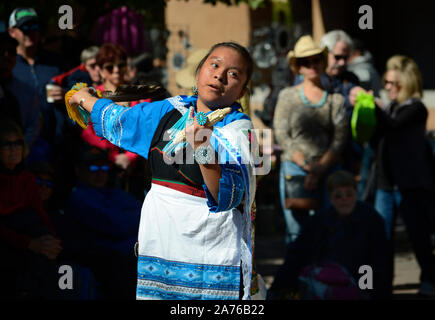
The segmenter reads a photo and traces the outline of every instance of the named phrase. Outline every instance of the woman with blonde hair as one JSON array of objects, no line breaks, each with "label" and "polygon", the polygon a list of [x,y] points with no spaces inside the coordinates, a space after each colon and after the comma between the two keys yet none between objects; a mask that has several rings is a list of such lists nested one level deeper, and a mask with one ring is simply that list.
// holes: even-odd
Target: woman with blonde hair
[{"label": "woman with blonde hair", "polygon": [[287,228],[286,240],[288,244],[300,235],[310,219],[310,211],[324,207],[327,196],[322,184],[328,172],[338,163],[346,141],[348,126],[344,97],[337,93],[330,94],[322,85],[321,76],[327,65],[327,49],[321,47],[315,43],[310,35],[300,37],[293,50],[287,56],[292,71],[303,76],[303,82],[295,86],[284,88],[279,95],[274,117],[273,127],[276,139],[283,149],[281,157],[280,178],[280,197]]},{"label": "woman with blonde hair", "polygon": [[[386,72],[383,77],[384,84],[387,86],[387,76],[393,77],[399,81],[400,89],[398,92],[397,97],[390,96],[391,100],[397,100],[397,102],[401,103],[407,100],[412,97],[417,99],[421,99],[423,95],[423,83],[420,71],[415,61],[408,57],[401,55],[395,55],[388,59],[386,66]],[[386,87],[387,92],[390,94],[391,90]]]},{"label": "woman with blonde hair", "polygon": [[420,282],[420,294],[435,295],[435,260],[432,254],[430,235],[430,228],[434,207],[433,203],[435,187],[434,180],[434,164],[429,144],[426,139],[426,124],[428,112],[421,100],[423,94],[421,74],[415,61],[405,55],[394,55],[386,62],[386,71],[383,77],[384,86],[391,102],[383,108],[376,107],[377,126],[375,134],[371,142],[376,152],[376,185],[375,208],[384,219],[387,235],[390,240],[394,226],[394,217],[395,207],[399,211],[404,222],[418,262],[421,269]]}]

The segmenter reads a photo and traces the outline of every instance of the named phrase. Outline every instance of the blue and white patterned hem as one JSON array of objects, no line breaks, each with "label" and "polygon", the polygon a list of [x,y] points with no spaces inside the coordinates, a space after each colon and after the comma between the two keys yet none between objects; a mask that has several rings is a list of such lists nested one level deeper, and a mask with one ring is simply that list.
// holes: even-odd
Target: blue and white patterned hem
[{"label": "blue and white patterned hem", "polygon": [[234,300],[239,299],[240,281],[240,266],[226,266],[203,264],[197,264],[166,260],[158,257],[143,256],[139,256],[138,265],[137,299],[140,300],[157,299],[182,300]]}]

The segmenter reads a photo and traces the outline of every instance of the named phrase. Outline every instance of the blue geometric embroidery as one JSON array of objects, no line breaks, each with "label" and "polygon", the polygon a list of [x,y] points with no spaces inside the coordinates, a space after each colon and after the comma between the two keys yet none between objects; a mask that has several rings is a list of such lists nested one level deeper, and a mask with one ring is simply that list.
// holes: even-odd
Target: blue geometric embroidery
[{"label": "blue geometric embroidery", "polygon": [[146,256],[139,256],[138,263],[138,277],[137,294],[138,298],[179,299],[239,299],[240,277],[240,266],[226,266],[188,263],[166,260],[161,258]]}]

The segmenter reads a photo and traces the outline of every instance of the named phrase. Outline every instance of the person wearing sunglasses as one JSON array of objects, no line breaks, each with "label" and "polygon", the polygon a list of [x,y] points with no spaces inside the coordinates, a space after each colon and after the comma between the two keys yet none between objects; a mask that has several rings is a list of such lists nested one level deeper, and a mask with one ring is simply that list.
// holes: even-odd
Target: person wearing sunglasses
[{"label": "person wearing sunglasses", "polygon": [[406,227],[408,235],[421,270],[419,293],[423,295],[435,296],[435,260],[433,255],[430,236],[435,227],[435,161],[429,143],[426,138],[426,126],[428,115],[428,110],[422,101],[423,91],[423,83],[421,73],[417,64],[411,57],[400,55],[394,55],[387,60],[385,73],[383,77],[384,87],[390,100],[388,104],[382,107],[376,106],[376,130],[371,142],[375,151],[376,179],[375,207],[384,220],[388,238],[393,239],[395,219],[399,212]]},{"label": "person wearing sunglasses", "polygon": [[[351,114],[352,110],[351,106],[355,103],[349,100],[350,93],[353,88],[359,85],[359,79],[355,74],[347,70],[348,61],[353,47],[353,43],[351,38],[347,33],[342,30],[333,30],[323,35],[320,41],[320,46],[328,48],[327,61],[325,71],[321,76],[321,82],[328,92],[342,94],[346,100],[345,104],[347,111]],[[303,80],[302,74],[294,77],[294,85],[300,84]]]},{"label": "person wearing sunglasses", "polygon": [[[361,88],[359,79],[355,74],[347,69],[349,59],[353,49],[353,40],[344,30],[332,30],[323,35],[320,41],[321,45],[328,48],[328,63],[325,72],[322,76],[322,82],[328,91],[342,94],[345,99],[345,105],[348,117],[349,125],[352,116],[353,106],[356,101],[356,97],[355,93]],[[364,150],[363,146],[349,138],[343,154],[343,167],[357,176],[360,172],[360,167]],[[349,126],[349,137],[351,137],[350,124]]]},{"label": "person wearing sunglasses", "polygon": [[[47,51],[40,46],[41,34],[38,15],[33,8],[25,8],[21,7],[16,9],[10,14],[8,34],[18,42],[16,49],[17,55],[16,64],[13,70],[13,79],[10,85],[10,89],[17,98],[23,118],[23,125],[26,141],[30,147],[36,139],[39,131],[49,143],[54,143],[55,138],[59,138],[62,122],[56,120],[58,116],[62,117],[61,111],[55,111],[54,103],[63,102],[64,92],[59,85],[50,90],[53,100],[47,100],[47,91],[46,86],[54,76],[60,74],[63,68],[64,64],[62,57],[52,52]],[[38,129],[40,112],[44,119],[44,125],[41,131]]]},{"label": "person wearing sunglasses", "polygon": [[303,36],[297,42],[294,49],[288,53],[288,58],[292,71],[303,76],[303,82],[299,85],[285,88],[280,92],[275,112],[273,126],[275,133],[276,140],[283,149],[281,157],[281,162],[279,183],[281,203],[284,209],[284,215],[286,223],[286,243],[293,241],[303,232],[310,219],[310,213],[328,205],[326,191],[323,187],[323,182],[330,170],[337,166],[347,137],[347,123],[344,99],[340,94],[330,94],[321,83],[321,76],[327,65],[327,49],[316,44],[311,36]]},{"label": "person wearing sunglasses", "polygon": [[[121,45],[109,43],[104,43],[99,49],[95,59],[96,67],[101,76],[102,84],[93,88],[103,91],[110,91],[114,92],[121,84],[126,84],[125,79],[127,68],[127,54],[125,50]],[[103,140],[96,135],[91,123],[88,128],[81,131],[81,136],[82,140],[91,145],[100,149],[109,151],[109,157],[110,161],[123,171],[128,171],[128,174],[122,178],[124,184],[128,184],[129,177],[131,172],[135,167],[138,160],[138,155],[131,152],[122,150],[122,149],[106,140]],[[120,102],[121,105],[129,107],[135,105],[137,102]]]},{"label": "person wearing sunglasses", "polygon": [[[372,206],[357,200],[357,185],[354,177],[350,172],[339,170],[330,175],[326,182],[329,197],[332,205],[321,215],[315,215],[309,229],[295,241],[288,245],[284,263],[278,271],[267,295],[272,299],[279,299],[288,294],[298,292],[302,299],[315,299],[335,300],[350,299],[386,299],[391,298],[392,288],[389,278],[388,244],[382,219],[375,211]],[[358,285],[360,277],[360,266],[370,266],[372,270],[373,281],[371,290],[359,290]],[[316,270],[323,270],[317,277],[313,277],[309,271],[312,266]],[[341,276],[339,282],[335,276],[340,269],[346,272],[340,272]],[[347,278],[349,283],[343,282]],[[306,278],[310,279],[307,285]]]},{"label": "person wearing sunglasses", "polygon": [[84,145],[77,152],[75,172],[78,181],[69,196],[65,210],[65,218],[70,228],[69,236],[65,236],[65,242],[72,247],[73,257],[90,267],[100,285],[101,299],[134,299],[135,295],[136,275],[136,258],[132,249],[137,239],[141,207],[141,203],[128,193],[110,183],[110,177],[112,166],[108,158],[107,153],[97,148]]},{"label": "person wearing sunglasses", "polygon": [[102,154],[101,156],[97,155],[95,157],[91,157],[91,160],[82,163],[76,171],[76,175],[82,183],[89,187],[96,188],[102,188],[108,185],[111,168],[111,164],[106,156],[103,156],[102,150],[97,152]]},{"label": "person wearing sunglasses", "polygon": [[81,51],[80,58],[80,65],[66,72],[56,76],[51,79],[51,83],[60,86],[66,90],[70,88],[78,82],[82,82],[94,87],[101,85],[101,79],[100,70],[96,62],[96,56],[99,50],[98,46],[91,46]]},{"label": "person wearing sunglasses", "polygon": [[100,73],[102,81],[102,85],[95,88],[101,91],[110,91],[114,92],[121,85],[126,83],[125,78],[127,70],[127,60],[128,56],[125,50],[121,45],[109,43],[104,43],[99,49],[98,53],[96,57],[96,63],[99,68]]},{"label": "person wearing sunglasses", "polygon": [[63,249],[61,241],[57,237],[56,232],[49,217],[44,209],[37,183],[36,177],[25,168],[24,161],[28,153],[28,148],[21,130],[15,123],[10,120],[1,119],[0,124],[0,240],[0,253],[2,257],[3,270],[0,274],[1,280],[0,296],[5,295],[9,298],[54,298],[56,286],[44,288],[37,285],[38,281],[55,284],[52,278],[56,276],[56,260]]}]

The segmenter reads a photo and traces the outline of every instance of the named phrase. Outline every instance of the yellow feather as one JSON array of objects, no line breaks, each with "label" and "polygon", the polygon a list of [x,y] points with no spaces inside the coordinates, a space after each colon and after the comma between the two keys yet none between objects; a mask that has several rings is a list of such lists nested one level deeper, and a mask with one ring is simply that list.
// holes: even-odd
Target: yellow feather
[{"label": "yellow feather", "polygon": [[[87,83],[75,83],[77,84],[72,87],[72,89],[68,91],[65,95],[65,103],[67,111],[69,118],[79,124],[82,128],[86,129],[88,127],[87,126],[78,108],[80,107],[76,106],[78,107],[72,107],[69,103],[69,101],[74,94],[82,88],[87,87]],[[97,97],[102,98],[102,94],[99,90],[95,90],[96,92]]]}]

